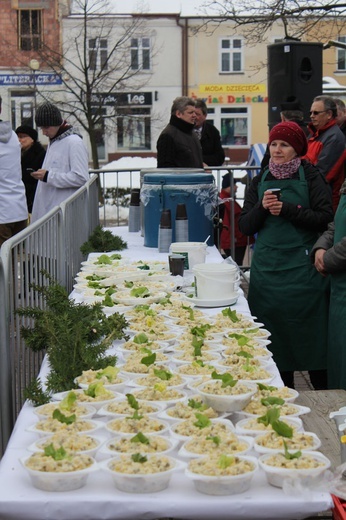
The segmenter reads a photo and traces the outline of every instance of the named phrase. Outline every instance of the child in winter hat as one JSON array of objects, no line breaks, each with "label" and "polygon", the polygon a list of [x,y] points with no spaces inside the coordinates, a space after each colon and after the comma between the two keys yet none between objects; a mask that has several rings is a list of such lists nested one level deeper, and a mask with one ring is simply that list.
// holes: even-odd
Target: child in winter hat
[{"label": "child in winter hat", "polygon": [[59,126],[63,123],[63,119],[60,110],[53,104],[49,102],[45,102],[38,107],[36,113],[35,120],[37,127],[44,127]]}]

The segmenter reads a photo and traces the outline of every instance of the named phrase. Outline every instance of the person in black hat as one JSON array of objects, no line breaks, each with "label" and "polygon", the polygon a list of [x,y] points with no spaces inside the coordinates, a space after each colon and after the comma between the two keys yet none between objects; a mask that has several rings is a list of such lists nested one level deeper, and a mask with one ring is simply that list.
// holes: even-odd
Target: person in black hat
[{"label": "person in black hat", "polygon": [[49,142],[45,158],[41,168],[30,174],[39,181],[34,201],[32,213],[32,222],[36,221],[53,208],[61,203],[87,182],[89,178],[88,163],[88,153],[81,136],[74,131],[73,127],[66,122],[57,106],[49,102],[45,102],[37,108],[35,119],[36,125],[42,129],[42,133],[49,138]]},{"label": "person in black hat", "polygon": [[31,213],[38,180],[31,176],[31,172],[38,170],[42,165],[46,153],[44,148],[38,140],[38,133],[35,129],[28,125],[20,125],[15,131],[18,137],[21,147],[21,156],[22,178],[25,187],[29,215]]}]

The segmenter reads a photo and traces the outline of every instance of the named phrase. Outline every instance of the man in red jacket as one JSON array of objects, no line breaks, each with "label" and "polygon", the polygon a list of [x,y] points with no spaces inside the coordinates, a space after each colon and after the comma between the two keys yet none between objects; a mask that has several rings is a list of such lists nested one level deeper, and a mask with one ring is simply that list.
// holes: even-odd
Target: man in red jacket
[{"label": "man in red jacket", "polygon": [[338,204],[340,195],[339,192],[344,179],[344,161],[346,156],[345,149],[345,138],[337,123],[337,107],[333,98],[321,95],[314,98],[311,107],[310,115],[311,121],[309,128],[311,135],[308,141],[308,151],[304,158],[308,159],[312,164],[316,166],[325,177],[332,189],[333,207],[335,213]]}]

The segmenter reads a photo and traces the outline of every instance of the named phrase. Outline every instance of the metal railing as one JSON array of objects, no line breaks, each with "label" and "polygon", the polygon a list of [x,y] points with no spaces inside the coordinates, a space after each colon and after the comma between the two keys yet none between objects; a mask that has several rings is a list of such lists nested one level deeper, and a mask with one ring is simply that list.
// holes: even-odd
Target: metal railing
[{"label": "metal railing", "polygon": [[44,356],[42,352],[35,353],[25,347],[21,332],[22,326],[30,326],[30,318],[19,316],[16,311],[20,308],[44,307],[43,298],[32,285],[43,286],[48,283],[45,272],[71,292],[74,278],[80,268],[82,256],[79,248],[99,222],[98,211],[98,177],[94,176],[70,198],[3,244],[0,250],[0,418],[0,448],[2,453],[6,446],[16,418],[24,402],[23,391],[38,374]]},{"label": "metal railing", "polygon": [[[120,195],[119,185],[127,186],[129,192],[134,187],[140,187],[141,178],[140,177],[141,170],[137,169],[131,169],[121,168],[123,169],[105,170],[101,169],[95,170],[89,170],[91,174],[97,174],[100,179],[100,208],[100,220],[103,226],[108,227],[126,225],[127,221],[122,218],[120,212],[122,195]],[[252,179],[259,171],[258,166],[225,165],[218,167],[208,168],[204,170],[213,174],[218,191],[220,191],[222,182],[222,176],[228,172],[232,181],[238,182],[240,181],[244,186],[244,194]],[[115,206],[117,214],[115,219],[108,218],[106,212],[107,203],[110,199],[107,196],[107,176],[114,175],[114,187],[112,204]],[[233,182],[231,182],[230,205],[231,203],[230,240],[230,247],[232,256],[234,257],[235,249],[234,224],[234,214],[233,207],[235,196]],[[237,196],[237,200],[241,205],[243,201],[243,195]],[[216,220],[218,217],[218,207],[215,211]],[[167,172],[173,172],[174,170],[167,169]],[[126,182],[122,182],[125,176]],[[249,264],[249,258],[247,258],[247,264]]]}]

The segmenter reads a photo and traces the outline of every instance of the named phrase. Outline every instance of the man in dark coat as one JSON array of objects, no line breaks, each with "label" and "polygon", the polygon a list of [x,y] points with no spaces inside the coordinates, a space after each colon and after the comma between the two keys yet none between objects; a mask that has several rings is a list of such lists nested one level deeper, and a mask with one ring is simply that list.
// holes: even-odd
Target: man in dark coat
[{"label": "man in dark coat", "polygon": [[220,134],[217,128],[206,120],[208,112],[206,103],[201,99],[197,99],[195,108],[196,116],[196,122],[194,131],[199,139],[202,147],[204,167],[213,166],[221,166],[225,159],[225,154],[221,144],[221,139]]},{"label": "man in dark coat", "polygon": [[21,145],[21,157],[22,179],[25,186],[28,209],[29,214],[31,214],[35,194],[38,181],[31,176],[31,172],[41,168],[46,152],[42,145],[37,141],[38,137],[38,133],[35,129],[28,125],[22,125],[15,130]]},{"label": "man in dark coat", "polygon": [[195,101],[191,98],[183,96],[175,99],[172,106],[170,122],[161,133],[157,142],[157,164],[158,168],[203,168],[202,148],[198,138],[193,131],[195,123]]}]

